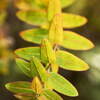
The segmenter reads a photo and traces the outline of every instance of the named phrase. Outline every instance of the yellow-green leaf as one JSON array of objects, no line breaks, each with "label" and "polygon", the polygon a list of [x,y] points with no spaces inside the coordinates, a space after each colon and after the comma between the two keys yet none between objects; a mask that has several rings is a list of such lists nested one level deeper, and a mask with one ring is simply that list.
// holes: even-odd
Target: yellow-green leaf
[{"label": "yellow-green leaf", "polygon": [[30,77],[32,77],[30,70],[30,65],[27,61],[17,58],[16,59],[16,63],[18,67],[19,67],[22,72],[25,72],[23,73]]},{"label": "yellow-green leaf", "polygon": [[33,80],[31,84],[31,88],[33,91],[34,92],[37,94],[42,94],[43,91],[41,82],[40,81],[37,76],[33,79]]},{"label": "yellow-green leaf", "polygon": [[17,17],[21,20],[29,24],[34,25],[41,26],[47,24],[46,15],[47,14],[43,11],[18,11],[17,13]]},{"label": "yellow-green leaf", "polygon": [[43,0],[15,0],[15,6],[20,9],[23,10],[38,10],[44,8],[45,8],[45,4],[44,4]]},{"label": "yellow-green leaf", "polygon": [[34,56],[39,59],[37,60],[40,60],[40,48],[38,47],[28,47],[24,48],[21,48],[16,50],[15,53],[18,57],[28,60],[29,60],[33,57],[31,56]]},{"label": "yellow-green leaf", "polygon": [[68,70],[77,71],[83,71],[88,69],[89,67],[86,63],[79,58],[72,54],[68,52],[64,51],[60,51],[62,50],[56,52],[57,62],[57,63],[60,67]]},{"label": "yellow-green leaf", "polygon": [[61,14],[61,4],[60,0],[50,0],[49,3],[48,7],[48,11],[47,16],[48,16],[48,20],[50,23],[54,15],[58,13]]},{"label": "yellow-green leaf", "polygon": [[46,38],[44,38],[41,43],[41,49],[40,50],[41,54],[40,52],[41,60],[44,64],[50,63],[51,64],[55,64],[56,60],[56,58],[54,52],[50,43]]},{"label": "yellow-green leaf", "polygon": [[61,44],[63,40],[63,30],[62,23],[62,19],[60,14],[57,14],[54,16],[49,29],[49,33],[48,37],[50,41],[52,46],[54,46],[56,44]]},{"label": "yellow-green leaf", "polygon": [[40,44],[41,42],[44,37],[48,37],[48,30],[46,29],[42,29],[38,28],[36,29],[32,29],[21,32],[20,35],[23,39],[29,42]]},{"label": "yellow-green leaf", "polygon": [[67,7],[72,4],[75,0],[61,0],[61,4],[62,8]]},{"label": "yellow-green leaf", "polygon": [[94,47],[94,45],[91,41],[80,35],[74,32],[70,31],[64,31],[64,39],[61,45],[66,48],[74,50],[86,50],[90,49]]},{"label": "yellow-green leaf", "polygon": [[58,94],[51,90],[45,88],[43,91],[43,94],[42,94],[44,98],[45,96],[46,100],[63,100]]},{"label": "yellow-green leaf", "polygon": [[36,95],[32,94],[14,94],[15,97],[21,100],[34,100],[36,97]]},{"label": "yellow-green leaf", "polygon": [[32,58],[30,62],[31,72],[31,73],[33,77],[33,79],[36,75],[42,82],[46,82],[48,80],[48,76],[46,71],[42,64],[41,64],[37,58],[33,57]]},{"label": "yellow-green leaf", "polygon": [[85,17],[73,14],[67,13],[62,13],[62,17],[63,27],[66,28],[75,28],[83,25],[86,24],[87,20]]},{"label": "yellow-green leaf", "polygon": [[45,97],[40,96],[39,97],[38,96],[36,100],[48,100],[44,98]]},{"label": "yellow-green leaf", "polygon": [[56,73],[50,73],[49,78],[54,89],[55,90],[65,95],[74,97],[79,95],[78,94],[78,93],[75,87],[67,80],[63,77]]},{"label": "yellow-green leaf", "polygon": [[31,83],[29,82],[20,81],[18,82],[7,83],[5,86],[9,91],[16,93],[34,93],[31,89]]}]

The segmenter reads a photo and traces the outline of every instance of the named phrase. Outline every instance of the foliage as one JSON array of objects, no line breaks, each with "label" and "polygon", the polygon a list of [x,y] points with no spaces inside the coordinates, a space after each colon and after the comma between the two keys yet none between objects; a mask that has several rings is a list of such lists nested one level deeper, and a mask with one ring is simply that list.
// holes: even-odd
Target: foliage
[{"label": "foliage", "polygon": [[59,68],[60,67],[68,70],[77,71],[83,71],[88,69],[89,67],[86,63],[79,58],[72,54],[66,51],[60,50],[59,51],[59,46],[61,46],[69,49],[78,50],[87,50],[93,48],[93,43],[89,40],[82,36],[81,36],[74,32],[70,31],[64,31],[63,28],[73,28],[78,27],[86,23],[87,19],[84,17],[77,15],[67,13],[63,13],[61,8],[62,6],[62,8],[71,4],[74,0],[56,0],[33,0],[33,3],[32,0],[16,0],[15,5],[21,10],[17,12],[17,17],[27,23],[34,25],[40,26],[40,28],[32,29],[21,32],[20,35],[24,40],[34,43],[40,44],[40,47],[33,47],[21,48],[15,51],[15,54],[20,58],[16,58],[16,63],[22,72],[28,76],[33,79],[32,82],[14,82],[6,84],[6,88],[11,91],[17,94],[13,95],[22,100],[63,100],[60,96],[53,91],[53,89],[60,93],[61,93],[68,96],[74,97],[78,96],[78,93],[75,87],[66,79],[60,75],[58,74]]}]

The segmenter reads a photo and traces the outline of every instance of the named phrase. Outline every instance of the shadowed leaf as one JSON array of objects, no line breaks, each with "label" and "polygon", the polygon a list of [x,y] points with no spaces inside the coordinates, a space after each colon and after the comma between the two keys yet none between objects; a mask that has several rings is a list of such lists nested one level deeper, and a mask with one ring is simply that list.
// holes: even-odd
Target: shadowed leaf
[{"label": "shadowed leaf", "polygon": [[63,77],[56,73],[50,73],[49,78],[54,89],[59,92],[65,95],[74,97],[79,95],[78,94],[78,93],[74,86],[67,80]]},{"label": "shadowed leaf", "polygon": [[50,0],[48,7],[48,11],[47,16],[48,16],[48,20],[50,23],[54,15],[58,13],[61,14],[61,5],[60,0]]},{"label": "shadowed leaf", "polygon": [[64,39],[62,43],[62,46],[69,49],[78,50],[86,50],[90,49],[94,47],[94,45],[91,41],[80,35],[74,32],[70,31],[64,31]]},{"label": "shadowed leaf", "polygon": [[68,52],[64,51],[57,51],[56,53],[57,59],[57,63],[60,67],[68,70],[77,71],[83,71],[88,69],[89,67],[86,63],[79,58],[72,54]]},{"label": "shadowed leaf", "polygon": [[62,19],[60,14],[57,14],[54,16],[49,29],[49,33],[48,37],[50,41],[52,46],[54,46],[56,44],[61,44],[63,40],[63,30],[62,23]]},{"label": "shadowed leaf", "polygon": [[31,83],[27,82],[20,81],[18,82],[7,83],[5,86],[9,91],[16,93],[34,93],[31,89]]},{"label": "shadowed leaf", "polygon": [[48,100],[63,100],[58,94],[53,91],[48,89],[44,89],[43,92],[43,97],[44,97]]},{"label": "shadowed leaf", "polygon": [[16,50],[15,53],[18,57],[28,60],[29,60],[33,57],[31,56],[34,56],[39,59],[37,60],[40,60],[40,48],[38,47],[28,47],[24,48],[21,48]]},{"label": "shadowed leaf", "polygon": [[85,17],[73,14],[67,13],[62,13],[62,19],[63,27],[66,28],[75,28],[83,25],[86,24],[87,20]]},{"label": "shadowed leaf", "polygon": [[46,15],[47,14],[43,11],[18,11],[17,13],[17,17],[21,20],[29,24],[34,25],[41,26],[47,24]]},{"label": "shadowed leaf", "polygon": [[17,58],[16,61],[17,66],[19,67],[22,72],[25,72],[23,73],[30,77],[32,77],[31,73],[30,72],[30,67],[29,63],[21,59]]},{"label": "shadowed leaf", "polygon": [[41,64],[37,58],[33,57],[32,58],[30,62],[31,69],[31,73],[34,79],[35,75],[36,76],[43,82],[46,82],[48,78],[47,72],[46,71],[42,64]]},{"label": "shadowed leaf", "polygon": [[33,79],[33,80],[31,84],[31,88],[33,91],[34,92],[37,94],[42,94],[43,91],[41,82],[40,81],[37,76]]},{"label": "shadowed leaf", "polygon": [[14,94],[15,97],[21,100],[34,100],[36,97],[36,95],[30,94]]},{"label": "shadowed leaf", "polygon": [[29,29],[31,30],[27,30],[20,33],[20,36],[25,40],[29,42],[40,44],[43,38],[48,36],[48,30],[44,29]]}]

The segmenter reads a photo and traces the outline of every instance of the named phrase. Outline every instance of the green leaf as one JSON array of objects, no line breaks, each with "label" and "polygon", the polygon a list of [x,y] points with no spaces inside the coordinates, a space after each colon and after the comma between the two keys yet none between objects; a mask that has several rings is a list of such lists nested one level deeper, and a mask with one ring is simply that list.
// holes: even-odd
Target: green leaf
[{"label": "green leaf", "polygon": [[43,0],[15,0],[15,6],[20,9],[23,10],[37,10],[45,8],[45,4],[44,4]]},{"label": "green leaf", "polygon": [[61,44],[63,40],[63,30],[62,23],[62,19],[60,14],[57,14],[54,16],[49,29],[49,33],[48,37],[50,41],[52,46],[54,46],[56,44]]},{"label": "green leaf", "polygon": [[76,0],[61,0],[61,4],[62,8],[64,8],[69,6]]},{"label": "green leaf", "polygon": [[21,20],[29,24],[34,25],[41,26],[47,24],[46,16],[46,12],[42,11],[18,11],[17,13],[17,17]]},{"label": "green leaf", "polygon": [[31,89],[31,83],[30,82],[26,82],[21,81],[17,82],[8,83],[4,86],[10,91],[16,93],[34,93]]},{"label": "green leaf", "polygon": [[74,32],[70,31],[64,31],[64,39],[62,43],[62,46],[69,49],[76,50],[86,50],[90,49],[94,47],[94,45],[91,41],[80,35]]},{"label": "green leaf", "polygon": [[28,75],[26,76],[32,77],[31,73],[30,72],[30,64],[27,62],[21,59],[17,58],[16,59],[16,63],[18,67],[19,67],[22,72],[24,72],[24,74]]},{"label": "green leaf", "polygon": [[44,98],[45,97],[40,96],[39,97],[38,96],[36,100],[48,100]]},{"label": "green leaf", "polygon": [[58,94],[53,91],[48,89],[44,89],[43,92],[43,97],[44,97],[48,100],[63,100]]},{"label": "green leaf", "polygon": [[40,48],[38,47],[29,47],[25,48],[21,48],[16,50],[15,53],[18,57],[28,60],[29,60],[33,57],[31,56],[35,56],[39,61],[40,59]]},{"label": "green leaf", "polygon": [[48,6],[48,10],[47,17],[48,15],[48,20],[50,23],[54,15],[58,13],[61,14],[61,4],[60,0],[50,0]]},{"label": "green leaf", "polygon": [[48,30],[46,29],[42,29],[38,28],[36,29],[32,29],[21,32],[20,35],[23,39],[29,42],[40,44],[41,42],[44,37],[48,37]]},{"label": "green leaf", "polygon": [[83,25],[86,24],[87,20],[85,17],[73,14],[67,13],[62,13],[62,17],[63,27],[66,28],[75,28]]},{"label": "green leaf", "polygon": [[34,100],[36,97],[36,95],[30,94],[14,94],[15,97],[22,100]]},{"label": "green leaf", "polygon": [[62,50],[56,52],[57,59],[57,63],[60,67],[68,70],[79,71],[83,71],[88,69],[89,67],[86,63],[79,58],[72,54],[68,52],[64,51],[60,51]]},{"label": "green leaf", "polygon": [[79,95],[78,94],[78,93],[74,86],[67,80],[63,77],[56,73],[50,73],[49,78],[54,89],[59,92],[65,95],[74,97]]},{"label": "green leaf", "polygon": [[41,54],[40,52],[41,60],[44,64],[51,63],[49,64],[54,64],[56,62],[56,58],[54,52],[50,43],[46,38],[44,38],[41,43],[41,49],[40,50]]},{"label": "green leaf", "polygon": [[40,81],[37,76],[33,79],[33,80],[31,84],[31,88],[33,91],[34,92],[37,94],[42,94],[43,91],[41,82]]},{"label": "green leaf", "polygon": [[31,69],[31,73],[34,79],[35,75],[36,76],[43,82],[46,82],[48,78],[47,72],[46,71],[42,64],[41,64],[37,58],[33,57],[32,58],[30,62]]}]

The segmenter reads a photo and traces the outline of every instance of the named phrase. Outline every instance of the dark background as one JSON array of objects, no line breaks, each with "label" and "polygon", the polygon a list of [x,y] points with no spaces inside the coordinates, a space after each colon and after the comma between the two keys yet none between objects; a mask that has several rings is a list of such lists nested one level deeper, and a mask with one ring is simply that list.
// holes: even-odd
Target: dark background
[{"label": "dark background", "polygon": [[[74,98],[69,97],[62,95],[61,95],[64,99],[65,100],[100,100],[100,63],[99,65],[100,59],[100,0],[75,0],[77,1],[70,6],[64,9],[63,10],[63,11],[81,15],[87,17],[88,19],[88,23],[85,25],[81,27],[73,29],[70,29],[86,37],[91,40],[95,44],[95,48],[91,49],[93,50],[83,51],[76,51],[66,50],[71,52],[81,58],[89,64],[90,68],[88,71],[84,72],[74,72],[61,69],[60,69],[59,73],[65,77],[76,87],[79,92],[80,95],[78,97]],[[9,3],[7,9],[6,8],[7,16],[6,21],[4,26],[5,31],[7,31],[6,34],[7,32],[6,36],[11,36],[13,39],[13,45],[8,49],[11,49],[13,51],[16,49],[22,47],[33,46],[36,44],[33,44],[26,42],[20,38],[19,33],[20,32],[25,29],[29,29],[35,27],[30,25],[29,25],[21,21],[16,17],[15,13],[17,9],[15,7],[13,3],[13,0],[9,0]],[[7,82],[16,81],[31,81],[31,79],[30,79],[21,72],[17,67],[14,60],[11,60],[9,66],[9,73],[6,75],[0,75],[0,100],[16,100],[13,96],[13,94],[7,90],[6,89],[4,86]],[[5,25],[6,26],[8,27],[5,28]]]}]

